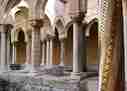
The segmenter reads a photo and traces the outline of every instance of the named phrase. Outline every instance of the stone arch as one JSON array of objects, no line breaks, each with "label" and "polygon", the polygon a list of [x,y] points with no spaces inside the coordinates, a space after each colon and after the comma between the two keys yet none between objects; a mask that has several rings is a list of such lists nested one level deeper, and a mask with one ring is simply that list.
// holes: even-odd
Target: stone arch
[{"label": "stone arch", "polygon": [[[90,36],[90,32],[92,31],[90,31],[93,24],[98,22],[98,20],[99,19],[95,18],[89,22],[86,28],[85,32],[85,36],[88,37]],[[86,24],[85,23],[85,25],[86,25]]]},{"label": "stone arch", "polygon": [[60,45],[59,34],[57,28],[55,28],[55,30],[53,42],[53,64],[60,64]]},{"label": "stone arch", "polygon": [[[29,10],[27,7],[21,6],[19,7],[18,8],[18,9],[15,13],[15,19],[16,17],[16,16],[20,15],[24,16],[26,18],[30,17],[29,16],[29,12],[28,14]],[[22,15],[22,14],[23,14],[24,15]]]},{"label": "stone arch", "polygon": [[[64,53],[65,51],[64,60],[64,65],[66,65],[71,66],[73,61],[73,22],[71,21],[72,22],[68,22],[65,27],[65,24],[62,30],[64,30],[60,32],[62,33],[57,32],[60,34],[58,34],[59,38],[58,36],[59,40],[63,39],[62,40],[64,39]],[[58,18],[57,22],[60,22]],[[57,29],[57,27],[54,28]]]},{"label": "stone arch", "polygon": [[68,31],[70,31],[69,27],[70,28],[72,25],[73,27],[73,21],[70,21],[66,24],[65,24],[63,29],[61,30],[63,30],[59,35],[60,40],[62,38],[67,38],[68,36]]},{"label": "stone arch", "polygon": [[65,31],[66,35],[65,42],[65,65],[72,65],[73,61],[73,23],[69,23],[68,26],[67,30]]},{"label": "stone arch", "polygon": [[18,41],[15,43],[16,49],[16,64],[24,64],[26,60],[26,47],[25,34],[23,30],[22,29],[21,27],[20,29],[18,29],[17,33],[17,37]]},{"label": "stone arch", "polygon": [[41,34],[41,41],[45,40],[47,38],[47,34],[48,35],[54,36],[53,27],[52,29],[51,23],[49,17],[45,14],[43,18],[44,18],[44,20],[43,27],[42,27],[40,32]]},{"label": "stone arch", "polygon": [[[92,21],[88,24],[88,25],[85,32],[86,36],[86,46],[87,60],[87,65],[91,65],[94,67],[88,66],[88,70],[89,68],[92,70],[98,71],[98,66],[99,68],[98,64],[99,66],[98,55],[98,23],[96,19]],[[91,69],[92,67],[93,69]]]},{"label": "stone arch", "polygon": [[[17,37],[18,40],[18,32],[22,31],[23,31],[25,35],[25,39],[26,43],[28,39],[27,36],[27,32],[30,31],[30,26],[28,22],[29,16],[29,9],[28,8],[23,6],[19,6],[18,9],[20,9],[16,11],[14,16],[15,20],[16,24],[15,22],[16,32],[15,30]],[[19,30],[20,30],[21,31],[19,31]]]},{"label": "stone arch", "polygon": [[[13,18],[15,19],[15,13],[18,12],[19,10],[21,10],[22,7],[26,8],[30,10],[30,6],[29,3],[26,1],[25,0],[17,0],[17,1],[20,1],[18,2],[17,3],[15,2],[15,4],[11,4],[11,1],[10,1],[10,5],[15,5],[13,7],[10,6],[10,7],[8,5],[9,9],[8,9],[8,12],[13,16]],[[15,0],[14,0],[15,1]],[[30,12],[29,13],[30,13]]]}]

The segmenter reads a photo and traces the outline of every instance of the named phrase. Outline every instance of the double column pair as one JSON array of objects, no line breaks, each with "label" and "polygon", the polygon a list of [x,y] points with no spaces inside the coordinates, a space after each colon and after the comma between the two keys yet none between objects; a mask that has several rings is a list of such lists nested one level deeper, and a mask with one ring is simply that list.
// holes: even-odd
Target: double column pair
[{"label": "double column pair", "polygon": [[9,50],[10,48],[9,47],[10,43],[9,45],[10,41],[8,40],[9,38],[8,34],[11,29],[13,26],[10,24],[0,24],[0,28],[1,38],[1,55],[0,59],[1,57],[0,61],[0,65],[1,63],[0,68],[0,72],[6,72],[8,68],[8,64],[9,64],[11,60],[8,59],[10,59],[9,56],[10,58],[9,53],[10,51]]},{"label": "double column pair", "polygon": [[52,38],[47,38],[47,40],[43,41],[42,46],[42,61],[41,65],[45,65],[45,63],[48,67],[49,66],[53,64],[53,42]]},{"label": "double column pair", "polygon": [[41,62],[41,49],[40,51],[41,47],[40,49],[41,45],[40,34],[40,29],[43,25],[43,20],[41,19],[34,19],[30,21],[30,23],[32,27],[32,45],[31,49],[32,47],[31,52],[31,67],[30,71],[32,72],[36,72],[36,67],[40,67],[39,66]]}]

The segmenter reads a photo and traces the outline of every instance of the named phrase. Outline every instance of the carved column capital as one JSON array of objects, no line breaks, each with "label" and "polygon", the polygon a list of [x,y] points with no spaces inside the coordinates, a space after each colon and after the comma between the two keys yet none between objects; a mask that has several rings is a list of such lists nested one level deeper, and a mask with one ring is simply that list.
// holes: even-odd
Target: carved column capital
[{"label": "carved column capital", "polygon": [[73,22],[77,22],[81,23],[83,21],[84,17],[83,13],[82,15],[75,16],[71,16],[71,18]]},{"label": "carved column capital", "polygon": [[13,27],[13,25],[9,24],[0,24],[0,32],[6,32],[10,31]]},{"label": "carved column capital", "polygon": [[30,20],[29,21],[31,26],[35,28],[41,28],[43,25],[43,19],[32,19]]}]

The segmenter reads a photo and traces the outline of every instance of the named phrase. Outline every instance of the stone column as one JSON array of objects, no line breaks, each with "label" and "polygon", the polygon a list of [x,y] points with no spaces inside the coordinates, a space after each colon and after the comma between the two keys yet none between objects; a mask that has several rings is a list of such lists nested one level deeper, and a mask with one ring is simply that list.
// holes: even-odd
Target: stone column
[{"label": "stone column", "polygon": [[41,56],[40,51],[41,53],[40,46],[40,41],[41,43],[40,36],[40,28],[42,27],[43,23],[41,19],[40,20],[34,19],[36,20],[32,20],[30,21],[32,26],[32,45],[31,54],[31,58],[32,62],[31,60],[32,64],[32,69],[31,67],[32,71],[31,69],[32,72],[36,72],[35,67],[38,67],[40,65],[41,61]]},{"label": "stone column", "polygon": [[2,71],[8,70],[6,69],[7,63],[7,30],[6,32],[4,27],[6,26],[2,24],[0,26],[1,28],[1,32],[0,30],[1,34],[1,68],[0,66],[1,70]]},{"label": "stone column", "polygon": [[82,36],[82,27],[81,18],[83,17],[76,17],[75,19],[74,17],[73,30],[73,67],[72,78],[75,79],[80,79],[81,78],[81,74],[83,71],[83,61],[87,61],[85,60],[84,59],[85,53],[84,55],[85,49],[84,51],[85,47],[84,42],[86,41],[82,40],[86,37],[84,36]]},{"label": "stone column", "polygon": [[6,63],[8,63],[7,60],[8,55],[7,54],[7,48],[8,50],[7,46],[8,48],[7,43],[7,34],[9,30],[9,24],[2,24],[0,25],[1,39],[1,65],[0,69],[1,67],[1,72],[7,71],[8,64]]},{"label": "stone column", "polygon": [[7,24],[6,26],[6,30],[8,30],[9,31],[7,35],[7,63],[9,66],[12,62],[11,57],[11,31],[13,27],[11,24]]},{"label": "stone column", "polygon": [[68,16],[70,16],[72,18],[73,22],[73,67],[72,78],[75,79],[80,79],[81,77],[81,75],[83,71],[83,61],[86,61],[86,59],[84,59],[85,54],[84,53],[85,46],[83,46],[85,41],[83,43],[83,38],[82,33],[83,35],[82,30],[82,19],[83,21],[85,17],[84,17],[87,11],[87,0],[71,0],[69,1],[68,2],[68,8],[67,12]]},{"label": "stone column", "polygon": [[10,50],[10,36],[11,35],[7,34],[7,64],[9,65],[11,63]]},{"label": "stone column", "polygon": [[54,40],[50,39],[50,51],[49,49],[50,53],[50,59],[49,64],[52,65],[53,65],[53,41]]},{"label": "stone column", "polygon": [[26,48],[26,58],[25,67],[26,65],[25,70],[30,70],[32,65],[31,64],[31,39],[27,39],[29,40],[25,43],[27,43]]},{"label": "stone column", "polygon": [[65,52],[64,46],[65,48],[64,43],[64,39],[61,39],[60,42],[60,66],[64,66],[64,62]]},{"label": "stone column", "polygon": [[123,25],[122,17],[123,19],[122,12],[122,0],[99,0],[99,28],[99,32],[103,32],[103,35],[101,35],[101,47],[100,62],[99,84],[99,91],[124,91],[123,87],[121,86],[124,86],[123,81],[124,83],[123,76],[123,61],[124,63],[123,54],[123,27],[122,23]]},{"label": "stone column", "polygon": [[16,62],[16,50],[15,41],[12,46],[13,47],[12,54],[13,52],[12,57],[12,64],[15,64]]},{"label": "stone column", "polygon": [[41,65],[45,65],[46,57],[46,45],[45,40],[42,44],[42,58]]},{"label": "stone column", "polygon": [[28,42],[27,40],[26,51],[26,64],[31,64],[31,41],[30,38]]},{"label": "stone column", "polygon": [[50,63],[50,41],[48,39],[46,42],[46,65],[49,65]]}]

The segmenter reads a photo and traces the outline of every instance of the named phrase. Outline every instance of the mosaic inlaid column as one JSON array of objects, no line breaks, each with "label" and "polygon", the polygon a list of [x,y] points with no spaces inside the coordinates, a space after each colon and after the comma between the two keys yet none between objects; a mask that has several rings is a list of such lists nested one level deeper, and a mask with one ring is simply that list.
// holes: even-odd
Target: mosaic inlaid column
[{"label": "mosaic inlaid column", "polygon": [[41,61],[41,53],[40,44],[41,46],[40,41],[41,43],[40,36],[40,28],[41,28],[43,23],[42,20],[31,20],[32,30],[32,44],[31,55],[32,69],[33,73],[35,69],[35,65],[37,67],[40,65]]},{"label": "mosaic inlaid column", "polygon": [[[123,15],[124,23],[123,21],[124,25],[123,24],[124,27],[124,59],[127,60],[127,1],[125,0],[123,0]],[[126,61],[125,62],[124,65],[124,70],[125,68],[124,72],[125,70],[125,91],[127,91],[127,61]]]},{"label": "mosaic inlaid column", "polygon": [[99,30],[101,38],[101,48],[100,61],[100,65],[99,82],[99,91],[124,91],[122,86],[124,86],[123,82],[123,70],[122,66],[124,61],[123,58],[123,40],[122,35],[123,37],[123,31],[122,10],[122,0],[99,0]]}]

